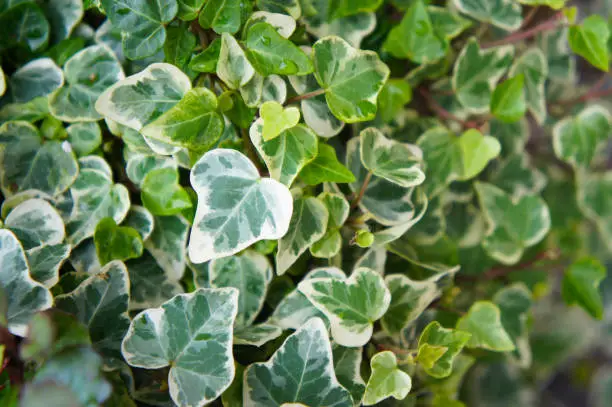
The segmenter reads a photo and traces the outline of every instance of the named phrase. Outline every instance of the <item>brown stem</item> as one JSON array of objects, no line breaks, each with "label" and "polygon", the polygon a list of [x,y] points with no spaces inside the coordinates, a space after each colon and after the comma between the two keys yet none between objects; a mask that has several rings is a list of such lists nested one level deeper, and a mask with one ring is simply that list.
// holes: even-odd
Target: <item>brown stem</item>
[{"label": "brown stem", "polygon": [[321,95],[325,93],[325,89],[320,89],[300,95],[295,96],[291,98],[287,99],[284,105],[287,105],[298,102],[302,100],[312,98]]},{"label": "brown stem", "polygon": [[444,108],[435,100],[427,89],[423,88],[419,88],[419,92],[425,99],[429,107],[441,118],[447,120],[453,121],[459,123],[465,129],[474,128],[478,129],[481,127],[478,123],[470,121],[465,121],[459,118]]},{"label": "brown stem", "polygon": [[190,25],[190,28],[192,32],[198,35],[199,40],[200,44],[203,49],[207,48],[208,44],[208,39],[207,35],[205,31],[199,24],[197,20],[193,20]]},{"label": "brown stem", "polygon": [[359,204],[364,195],[367,188],[372,177],[372,172],[368,172],[360,189],[357,196],[355,198],[352,202],[350,208],[352,209],[356,208]]},{"label": "brown stem", "polygon": [[529,26],[529,25],[536,15],[539,10],[539,8],[540,7],[536,6],[531,8],[531,9],[525,17],[521,26],[521,29],[524,29]]},{"label": "brown stem", "polygon": [[530,29],[523,31],[519,31],[509,35],[499,40],[483,44],[482,43],[480,49],[485,49],[514,43],[522,41],[533,37],[539,33],[551,30],[557,28],[563,16],[563,12],[560,12],[555,14],[552,18]]},{"label": "brown stem", "polygon": [[476,276],[482,278],[486,280],[492,280],[500,278],[505,278],[509,274],[513,272],[524,270],[528,269],[535,266],[538,263],[544,260],[556,260],[559,258],[559,254],[558,250],[546,250],[536,255],[534,258],[515,266],[506,267],[498,267],[490,269],[481,276]]}]

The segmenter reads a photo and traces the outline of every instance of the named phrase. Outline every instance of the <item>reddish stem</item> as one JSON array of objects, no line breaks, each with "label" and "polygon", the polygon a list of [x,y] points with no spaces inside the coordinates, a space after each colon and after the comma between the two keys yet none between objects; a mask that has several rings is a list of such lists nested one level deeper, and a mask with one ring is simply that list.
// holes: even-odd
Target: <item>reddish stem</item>
[{"label": "reddish stem", "polygon": [[287,105],[298,102],[302,100],[307,99],[321,95],[325,93],[325,89],[320,89],[300,95],[295,96],[291,98],[287,99],[284,105]]},{"label": "reddish stem", "polygon": [[419,88],[419,92],[425,99],[429,107],[441,118],[447,120],[453,121],[459,123],[464,129],[468,129],[473,128],[478,129],[482,126],[479,123],[471,121],[465,121],[459,118],[444,108],[435,100],[427,89],[423,88]]},{"label": "reddish stem", "polygon": [[522,41],[533,37],[539,33],[551,30],[557,28],[563,16],[563,12],[559,12],[550,19],[530,29],[523,31],[519,31],[509,35],[499,40],[483,44],[481,44],[481,49],[491,48],[514,43]]},{"label": "reddish stem", "polygon": [[360,189],[358,194],[351,204],[350,208],[352,209],[356,208],[359,204],[364,195],[367,188],[372,177],[372,172],[368,172]]}]

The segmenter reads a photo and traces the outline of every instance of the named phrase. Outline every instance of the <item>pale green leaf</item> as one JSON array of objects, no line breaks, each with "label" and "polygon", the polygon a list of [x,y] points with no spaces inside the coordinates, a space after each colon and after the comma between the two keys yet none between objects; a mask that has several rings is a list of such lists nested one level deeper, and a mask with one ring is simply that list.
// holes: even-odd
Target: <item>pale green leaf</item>
[{"label": "pale green leaf", "polygon": [[347,16],[335,18],[329,18],[327,14],[334,6],[334,2],[327,0],[308,0],[309,4],[317,11],[304,16],[303,20],[306,26],[306,30],[318,38],[323,38],[329,36],[336,36],[340,37],[349,43],[353,47],[359,48],[363,39],[374,31],[376,24],[376,17],[374,13],[370,12],[361,12]]},{"label": "pale green leaf", "polygon": [[300,110],[294,107],[283,108],[282,105],[276,102],[270,101],[262,104],[260,108],[260,114],[262,121],[262,137],[264,141],[269,141],[279,136],[284,131],[290,129],[298,124],[300,117]]},{"label": "pale green leaf", "polygon": [[482,348],[488,350],[499,352],[511,351],[515,349],[515,345],[502,325],[500,311],[496,305],[487,301],[476,301],[470,308],[467,314],[458,320],[456,328],[472,335],[467,344],[468,348]]},{"label": "pale green leaf", "polygon": [[283,13],[289,15],[295,19],[299,18],[302,12],[301,3],[299,0],[256,0],[257,7],[262,10],[275,13]]},{"label": "pale green leaf", "polygon": [[409,375],[398,368],[395,353],[388,351],[384,351],[378,353],[373,356],[370,362],[372,372],[366,386],[363,402],[364,406],[375,405],[390,397],[400,400],[405,399],[412,387],[412,381]]},{"label": "pale green leaf", "polygon": [[269,324],[263,323],[241,328],[234,330],[234,345],[245,345],[261,347],[268,342],[273,340],[281,336],[283,332],[282,328]]},{"label": "pale green leaf", "polygon": [[146,175],[141,185],[141,199],[143,204],[152,214],[162,216],[168,216],[180,214],[184,210],[192,207],[192,203],[186,190],[179,184],[179,175],[177,170],[173,168],[159,168],[151,171]]},{"label": "pale green leaf", "polygon": [[282,37],[287,38],[291,37],[297,25],[295,19],[289,15],[280,13],[274,13],[266,11],[257,11],[250,15],[250,16],[243,28],[243,38],[248,31],[250,27],[260,22],[263,22],[268,24],[275,28],[276,30]]},{"label": "pale green leaf", "polygon": [[433,321],[423,331],[419,339],[418,347],[417,362],[423,363],[423,358],[428,349],[437,348],[442,348],[443,350],[440,355],[429,363],[423,365],[425,372],[429,375],[436,378],[444,378],[449,376],[452,372],[454,359],[459,354],[470,338],[471,334],[457,330],[443,328],[438,321]]},{"label": "pale green leaf", "polygon": [[459,148],[461,152],[462,162],[462,173],[460,179],[465,180],[470,179],[476,176],[485,168],[488,163],[499,155],[501,150],[500,144],[495,138],[481,134],[478,130],[470,129],[463,133],[457,140]]},{"label": "pale green leaf", "polygon": [[247,58],[244,52],[234,37],[224,32],[221,38],[221,46],[217,65],[216,72],[220,79],[228,85],[232,89],[237,89],[247,84],[255,74],[255,70]]}]

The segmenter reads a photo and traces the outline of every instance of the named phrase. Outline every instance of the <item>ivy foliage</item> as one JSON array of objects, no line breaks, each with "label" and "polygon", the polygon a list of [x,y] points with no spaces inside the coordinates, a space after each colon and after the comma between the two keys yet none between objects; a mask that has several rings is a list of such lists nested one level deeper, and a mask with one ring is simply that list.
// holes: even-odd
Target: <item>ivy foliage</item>
[{"label": "ivy foliage", "polygon": [[438,407],[535,406],[554,404],[547,384],[568,361],[597,348],[599,357],[580,370],[580,377],[591,384],[594,407],[610,406],[612,375],[603,365],[612,358],[612,288],[605,264],[612,264],[611,81],[607,75],[612,54],[612,20],[601,10],[569,7],[564,0],[0,0],[0,405],[10,407],[180,406],[353,407],[362,405]]}]

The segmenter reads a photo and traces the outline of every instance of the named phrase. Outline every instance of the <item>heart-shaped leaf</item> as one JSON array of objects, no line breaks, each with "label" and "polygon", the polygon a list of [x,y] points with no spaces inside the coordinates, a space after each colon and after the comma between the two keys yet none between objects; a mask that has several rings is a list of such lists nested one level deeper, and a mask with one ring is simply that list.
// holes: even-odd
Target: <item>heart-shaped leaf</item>
[{"label": "heart-shaped leaf", "polygon": [[179,184],[179,175],[177,170],[173,168],[160,168],[149,172],[145,177],[141,186],[141,197],[143,205],[154,215],[167,216],[180,214],[184,210],[192,207],[192,203],[186,190]]},{"label": "heart-shaped leaf", "polygon": [[[250,28],[252,26],[258,23],[263,22],[268,24],[274,28],[283,38],[290,38],[297,26],[296,21],[291,15],[284,13],[264,11],[255,11],[249,18],[245,24],[243,30],[243,36]],[[292,0],[280,0],[283,1],[294,1]]]},{"label": "heart-shaped leaf", "polygon": [[499,119],[505,122],[514,122],[520,120],[525,114],[527,107],[525,100],[524,81],[524,75],[521,73],[501,83],[497,86],[492,94],[490,108],[492,114]]},{"label": "heart-shaped leaf", "polygon": [[375,117],[377,108],[376,104],[378,95],[389,76],[389,69],[374,52],[357,50],[339,37],[327,37],[316,42],[313,47],[313,54],[316,79],[325,91],[326,101],[332,113],[340,120],[349,123],[371,120]]},{"label": "heart-shaped leaf", "polygon": [[332,349],[334,361],[334,369],[339,383],[350,392],[353,399],[354,406],[359,406],[364,395],[366,384],[361,376],[362,352],[360,348],[355,348],[345,347],[338,345],[334,345]]},{"label": "heart-shaped leaf", "polygon": [[339,162],[337,158],[335,149],[331,146],[327,144],[319,143],[317,156],[309,163],[304,167],[300,173],[300,179],[308,185],[317,185],[324,182],[349,183],[355,181],[355,177],[352,172]]},{"label": "heart-shaped leaf", "polygon": [[344,195],[333,193],[323,192],[317,197],[326,207],[329,214],[327,228],[324,236],[310,247],[311,254],[315,257],[324,258],[332,258],[340,252],[342,245],[342,238],[340,230],[349,216],[350,206]]},{"label": "heart-shaped leaf", "polygon": [[247,14],[250,12],[249,7],[252,7],[250,3],[244,0],[208,0],[199,13],[199,22],[200,26],[206,29],[212,28],[217,34],[226,33],[234,34],[239,30],[243,14]]},{"label": "heart-shaped leaf", "polygon": [[384,315],[390,305],[391,295],[380,274],[370,269],[361,268],[354,271],[348,280],[340,280],[332,278],[316,278],[300,282],[298,289],[330,320],[333,339],[339,344],[351,347],[362,346],[369,341],[373,330],[373,323]]},{"label": "heart-shaped leaf", "polygon": [[0,287],[7,295],[6,312],[9,330],[15,334],[24,335],[30,317],[38,311],[50,308],[53,303],[52,294],[41,284],[36,282],[30,277],[28,265],[22,246],[13,233],[5,229],[0,229]]},{"label": "heart-shaped leaf", "polygon": [[591,15],[583,20],[580,25],[575,25],[570,27],[569,36],[569,43],[572,51],[584,58],[594,66],[607,73],[609,69],[609,52],[607,43],[610,36],[610,31],[608,24],[604,18],[598,15]]},{"label": "heart-shaped leaf", "polygon": [[525,97],[527,106],[539,124],[543,124],[547,116],[547,112],[545,90],[545,83],[547,79],[549,71],[547,60],[545,54],[538,48],[533,47],[524,53],[514,64],[508,74],[512,76],[523,75],[525,88]]},{"label": "heart-shaped leaf", "polygon": [[514,264],[519,261],[525,249],[539,243],[549,231],[551,224],[549,209],[545,202],[538,195],[526,195],[514,201],[502,190],[492,185],[483,183],[476,183],[475,186],[481,208],[486,218],[489,227],[487,231],[483,246],[489,255],[496,260],[505,264]]},{"label": "heart-shaped leaf", "polygon": [[260,115],[263,121],[262,136],[264,141],[269,141],[279,136],[283,132],[297,125],[301,116],[298,108],[292,107],[284,108],[277,102],[269,101],[271,102],[265,102],[260,108]]},{"label": "heart-shaped leaf", "polygon": [[365,393],[363,399],[363,405],[368,406],[377,404],[390,397],[400,400],[405,399],[412,387],[412,381],[409,375],[398,368],[395,354],[390,351],[385,351],[375,354],[370,360],[371,374],[366,386]]},{"label": "heart-shaped leaf", "polygon": [[53,116],[65,122],[96,121],[102,118],[95,105],[98,97],[110,86],[124,78],[122,67],[110,49],[102,45],[95,45],[86,48],[72,56],[66,63],[64,67],[64,75],[66,84],[51,95],[49,99],[49,109]]},{"label": "heart-shaped leaf", "polygon": [[143,242],[139,233],[134,228],[123,226],[118,226],[112,218],[103,218],[96,227],[94,234],[94,240],[99,261],[102,266],[114,260],[119,260],[123,261],[132,258],[136,258],[141,256],[143,251]]},{"label": "heart-shaped leaf", "polygon": [[[424,329],[419,339],[418,352],[416,360],[423,365],[425,372],[429,375],[436,378],[441,378],[448,377],[452,372],[454,359],[459,354],[470,338],[471,334],[457,330],[443,328],[438,321],[433,321]],[[440,355],[427,363],[423,360],[425,354],[430,350],[436,348],[443,350]]]},{"label": "heart-shaped leaf", "polygon": [[521,5],[511,0],[453,0],[453,4],[463,13],[475,19],[484,23],[488,23],[507,31],[513,31],[517,29],[521,26],[522,22]]},{"label": "heart-shaped leaf", "polygon": [[121,359],[120,347],[122,340],[130,324],[130,319],[127,314],[129,297],[129,283],[127,269],[122,262],[117,261],[110,263],[98,273],[85,280],[74,290],[67,294],[56,296],[55,301],[56,307],[72,314],[82,323],[87,326],[94,348],[105,357]]},{"label": "heart-shaped leaf", "polygon": [[140,313],[134,318],[122,343],[122,353],[125,359],[131,366],[149,369],[156,369],[171,365],[168,379],[169,391],[173,401],[181,407],[205,405],[218,397],[231,383],[234,377],[234,364],[232,354],[232,329],[237,310],[238,291],[232,287],[221,289],[199,289],[192,293],[178,295],[158,308],[149,309]]},{"label": "heart-shaped leaf", "polygon": [[419,185],[425,180],[425,175],[421,169],[422,152],[417,146],[401,143],[387,138],[378,130],[374,128],[367,128],[360,133],[360,155],[363,166],[375,175],[401,186],[407,188]]},{"label": "heart-shaped leaf", "polygon": [[147,240],[152,233],[154,228],[154,218],[152,214],[145,208],[141,206],[132,205],[126,217],[123,222],[123,225],[130,227],[136,230],[140,236],[143,241]]},{"label": "heart-shaped leaf", "polygon": [[587,257],[574,262],[566,271],[563,279],[562,292],[564,301],[569,305],[578,305],[594,318],[601,319],[603,316],[603,303],[599,288],[600,283],[606,278],[607,272],[606,268],[596,259]]},{"label": "heart-shaped leaf", "polygon": [[34,52],[39,50],[48,44],[50,33],[50,26],[42,10],[36,3],[26,2],[8,2],[3,4],[3,11],[0,17],[0,38],[4,38],[3,47],[19,45],[25,46]]},{"label": "heart-shaped leaf", "polygon": [[499,156],[501,149],[499,142],[494,138],[490,136],[486,136],[474,129],[470,129],[462,134],[458,140],[458,145],[461,151],[462,163],[462,170],[461,179],[465,180],[473,178],[481,172],[491,160]]},{"label": "heart-shaped leaf", "polygon": [[519,362],[521,366],[527,367],[531,365],[532,358],[528,334],[529,330],[528,324],[530,316],[529,312],[533,302],[531,293],[523,283],[515,283],[498,291],[493,298],[494,303],[499,307],[501,314],[501,321],[505,330],[513,341],[516,348],[513,352],[514,358]]},{"label": "heart-shaped leaf", "polygon": [[247,84],[255,74],[255,70],[247,58],[244,52],[234,37],[223,32],[221,39],[221,46],[217,65],[216,72],[220,79],[228,85],[232,89],[237,89]]},{"label": "heart-shaped leaf", "polygon": [[145,250],[142,256],[137,259],[130,260],[125,263],[128,270],[130,283],[129,310],[141,310],[147,308],[158,307],[175,296],[184,292],[180,282],[176,281],[172,275],[168,275],[148,250]]},{"label": "heart-shaped leaf", "polygon": [[40,58],[32,61],[22,66],[12,74],[8,83],[9,89],[9,95],[12,99],[12,103],[25,103],[42,96],[46,96],[64,85],[64,77],[62,71],[51,58]]},{"label": "heart-shaped leaf", "polygon": [[78,122],[66,128],[68,139],[72,148],[77,156],[80,157],[88,155],[98,148],[102,143],[102,133],[98,124],[94,122]]},{"label": "heart-shaped leaf", "polygon": [[487,301],[476,301],[470,308],[467,314],[459,319],[456,326],[457,329],[472,334],[466,346],[472,348],[482,348],[488,350],[499,352],[505,352],[514,350],[515,346],[512,340],[504,329],[501,320],[500,309],[494,304]]},{"label": "heart-shaped leaf", "polygon": [[198,196],[198,206],[193,224],[189,245],[189,257],[195,263],[201,263],[211,259],[235,254],[259,240],[281,239],[287,232],[293,209],[293,200],[289,191],[285,186],[272,179],[261,179],[255,166],[242,154],[234,150],[216,149],[203,155],[191,170],[191,184]]},{"label": "heart-shaped leaf", "polygon": [[30,266],[30,274],[32,278],[49,288],[53,287],[59,281],[59,270],[65,260],[67,260],[71,252],[71,248],[69,244],[56,244],[43,246],[29,250],[26,254],[28,263]]},{"label": "heart-shaped leaf", "polygon": [[332,351],[326,328],[321,319],[317,318],[312,318],[287,339],[268,362],[252,364],[245,370],[243,396],[245,405],[256,407],[278,407],[286,405],[299,404],[313,406],[337,406],[348,407],[353,405],[350,393],[339,384],[334,371]]},{"label": "heart-shaped leaf", "polygon": [[9,214],[4,221],[5,227],[9,228],[19,239],[25,250],[35,249],[42,246],[62,244],[65,236],[65,232],[63,220],[54,207],[45,200],[36,198],[27,200],[15,207]]}]

